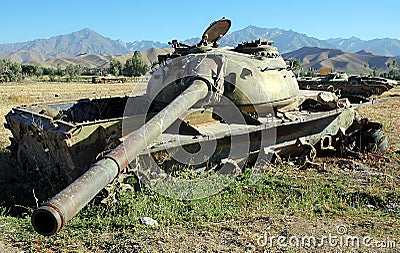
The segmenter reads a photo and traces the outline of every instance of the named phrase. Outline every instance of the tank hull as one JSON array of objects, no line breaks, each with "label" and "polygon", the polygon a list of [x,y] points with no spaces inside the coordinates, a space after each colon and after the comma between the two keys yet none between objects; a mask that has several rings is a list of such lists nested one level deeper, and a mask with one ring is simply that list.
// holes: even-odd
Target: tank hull
[{"label": "tank hull", "polygon": [[[73,103],[47,104],[19,107],[13,108],[11,112],[6,116],[7,124],[13,135],[11,148],[18,160],[20,167],[32,170],[62,179],[60,183],[64,186],[83,174],[95,161],[124,141],[124,123],[127,118],[123,113],[127,97],[107,99],[84,100]],[[285,149],[297,144],[300,140],[317,146],[323,137],[327,135],[335,136],[339,130],[343,132],[350,127],[355,118],[355,110],[343,108],[329,111],[313,111],[305,110],[286,113],[285,117],[278,117],[273,115],[259,116],[258,119],[245,122],[223,122],[214,116],[216,108],[211,107],[205,110],[194,108],[188,110],[185,116],[176,120],[175,125],[166,131],[138,155],[144,160],[150,154],[155,157],[164,152],[183,147],[189,150],[195,147],[200,143],[217,142],[221,150],[210,158],[214,163],[227,158],[230,147],[230,140],[232,136],[248,135],[251,139],[242,142],[251,141],[248,150],[238,160],[267,148],[282,154],[288,153]],[[149,115],[140,110],[150,105],[144,97],[129,98],[137,102],[137,111],[129,116],[129,122],[137,122],[136,126],[129,123],[130,127],[129,132],[137,130]],[[45,108],[58,108],[62,111],[74,116],[78,121],[69,121],[72,119],[59,119],[40,113]],[[96,108],[100,105],[107,105],[111,108],[105,106],[102,111],[113,110],[112,114],[105,113],[100,117],[96,117],[90,107]],[[261,137],[264,133],[270,136],[267,142],[261,142]],[[185,128],[175,129],[184,122]],[[206,163],[199,163],[198,167],[204,167]],[[120,108],[116,106],[120,102]],[[81,110],[85,106],[86,111]]]},{"label": "tank hull", "polygon": [[[70,182],[79,176],[100,156],[120,143],[119,138],[122,133],[122,127],[121,122],[125,104],[127,100],[126,96],[121,98],[90,100],[55,104],[46,104],[26,106],[14,108],[6,115],[7,127],[12,132],[11,144],[10,148],[16,158],[21,168],[32,170],[57,178],[65,184]],[[70,116],[70,119],[55,119],[56,115],[62,111],[70,111],[75,117]],[[113,113],[101,115],[95,113],[101,104],[106,105],[103,111],[112,109]],[[50,115],[47,113],[50,109],[53,113]]]},{"label": "tank hull", "polygon": [[396,81],[384,78],[376,77],[351,76],[343,79],[313,78],[309,79],[301,78],[298,79],[298,82],[300,89],[309,90],[315,90],[328,91],[333,92],[342,97],[351,99],[355,104],[361,100],[367,100],[374,96],[378,96],[387,91],[393,88],[397,85]]}]

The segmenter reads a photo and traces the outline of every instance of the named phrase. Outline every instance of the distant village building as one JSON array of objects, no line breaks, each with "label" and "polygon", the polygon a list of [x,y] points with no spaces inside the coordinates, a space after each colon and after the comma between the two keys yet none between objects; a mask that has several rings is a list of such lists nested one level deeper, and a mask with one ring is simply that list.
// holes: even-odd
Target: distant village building
[{"label": "distant village building", "polygon": [[125,83],[127,80],[127,78],[125,77],[105,76],[93,76],[92,79],[92,83]]}]

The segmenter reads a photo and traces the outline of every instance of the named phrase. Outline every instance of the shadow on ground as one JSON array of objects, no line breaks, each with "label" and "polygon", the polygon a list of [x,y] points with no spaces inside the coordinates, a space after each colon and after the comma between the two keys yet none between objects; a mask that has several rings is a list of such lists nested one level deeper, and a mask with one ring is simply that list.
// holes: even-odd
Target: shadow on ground
[{"label": "shadow on ground", "polygon": [[31,213],[37,205],[48,199],[50,197],[57,193],[60,187],[56,188],[51,182],[53,182],[47,177],[43,177],[40,173],[18,167],[16,159],[9,150],[0,150],[0,213],[17,217],[20,217]]}]

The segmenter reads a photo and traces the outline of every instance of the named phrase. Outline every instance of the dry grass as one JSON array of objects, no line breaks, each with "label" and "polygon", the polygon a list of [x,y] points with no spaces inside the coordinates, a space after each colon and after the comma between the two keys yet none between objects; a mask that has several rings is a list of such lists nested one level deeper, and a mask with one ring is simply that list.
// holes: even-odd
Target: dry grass
[{"label": "dry grass", "polygon": [[361,115],[383,123],[384,130],[387,135],[389,142],[389,151],[400,150],[400,94],[400,86],[386,93],[381,94],[386,97],[392,96],[392,99],[379,103],[369,106],[359,108],[358,111]]},{"label": "dry grass", "polygon": [[[9,145],[10,132],[2,127],[5,122],[4,117],[11,109],[13,107],[25,104],[69,101],[86,98],[95,98],[113,96],[122,96],[131,94],[133,91],[137,93],[145,93],[145,84],[125,83],[105,84],[71,83],[7,83],[5,84],[0,84],[0,150]],[[138,86],[143,85],[143,87]]]}]

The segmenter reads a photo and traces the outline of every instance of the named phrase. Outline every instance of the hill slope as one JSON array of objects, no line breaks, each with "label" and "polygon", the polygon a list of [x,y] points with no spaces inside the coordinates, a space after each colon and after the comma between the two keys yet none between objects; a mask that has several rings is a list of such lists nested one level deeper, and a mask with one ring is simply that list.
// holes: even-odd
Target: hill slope
[{"label": "hill slope", "polygon": [[375,67],[380,71],[388,71],[387,63],[392,63],[394,60],[400,63],[400,57],[393,57],[381,56],[364,50],[356,53],[353,53],[337,49],[328,49],[313,47],[305,47],[289,53],[283,54],[284,59],[295,58],[300,60],[304,69],[315,68],[332,68],[338,71],[342,71],[364,73],[372,72]]},{"label": "hill slope", "polygon": [[[63,68],[70,64],[81,65],[85,67],[94,68],[104,68],[109,67],[109,64],[112,59],[115,59],[119,61],[124,64],[128,58],[132,57],[132,52],[127,54],[117,55],[111,55],[105,54],[101,55],[93,54],[82,54],[75,57],[65,57],[51,58],[44,61],[30,61],[27,63],[37,63],[42,66],[47,67],[51,67],[55,68],[59,64]],[[151,48],[141,52],[142,58],[147,65],[151,67],[151,63],[157,60],[157,56],[160,54],[164,54],[171,53],[173,49],[167,48]]]},{"label": "hill slope", "polygon": [[387,38],[369,40],[365,41],[360,39],[356,37],[352,37],[347,39],[338,38],[325,40],[332,45],[332,48],[336,48],[351,52],[357,52],[362,50],[366,50],[371,51],[380,55],[389,56],[400,56],[400,40]]}]

